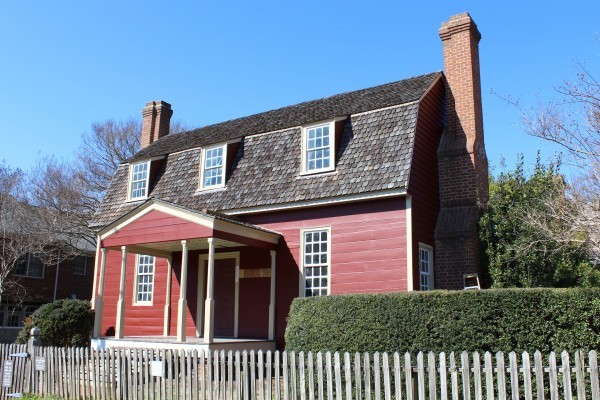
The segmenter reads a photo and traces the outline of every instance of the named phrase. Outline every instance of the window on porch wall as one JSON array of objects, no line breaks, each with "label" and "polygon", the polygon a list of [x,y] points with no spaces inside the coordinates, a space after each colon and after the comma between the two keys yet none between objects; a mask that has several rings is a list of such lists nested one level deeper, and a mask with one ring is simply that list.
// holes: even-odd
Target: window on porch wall
[{"label": "window on porch wall", "polygon": [[155,261],[155,257],[146,255],[138,255],[137,259],[136,280],[136,287],[135,304],[152,304],[153,290],[153,280]]},{"label": "window on porch wall", "polygon": [[317,230],[305,231],[303,235],[304,247],[303,269],[304,273],[304,296],[309,297],[327,295],[328,291],[329,259],[329,232],[326,228],[322,230]]}]

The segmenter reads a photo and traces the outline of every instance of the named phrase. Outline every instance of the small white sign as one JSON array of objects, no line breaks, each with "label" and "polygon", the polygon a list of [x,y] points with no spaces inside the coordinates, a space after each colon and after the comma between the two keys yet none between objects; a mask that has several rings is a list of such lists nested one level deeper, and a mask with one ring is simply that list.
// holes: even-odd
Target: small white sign
[{"label": "small white sign", "polygon": [[164,375],[164,365],[163,361],[151,361],[150,364],[150,375],[154,377],[163,377]]},{"label": "small white sign", "polygon": [[12,383],[13,371],[13,361],[11,360],[5,360],[3,365],[2,376],[2,387],[11,387]]},{"label": "small white sign", "polygon": [[35,369],[38,371],[46,371],[46,361],[45,357],[39,356],[38,355],[35,359]]}]

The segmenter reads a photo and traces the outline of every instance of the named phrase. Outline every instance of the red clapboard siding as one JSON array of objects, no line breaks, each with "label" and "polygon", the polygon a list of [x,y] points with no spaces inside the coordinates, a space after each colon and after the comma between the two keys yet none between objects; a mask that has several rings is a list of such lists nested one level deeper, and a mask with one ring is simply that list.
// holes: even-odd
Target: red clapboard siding
[{"label": "red clapboard siding", "polygon": [[102,245],[105,247],[150,243],[206,237],[211,237],[213,233],[212,229],[175,217],[159,211],[154,210],[129,224],[122,229],[106,238],[102,241]]},{"label": "red clapboard siding", "polygon": [[439,209],[439,200],[437,151],[444,124],[444,88],[443,81],[439,80],[420,103],[417,124],[410,178],[408,189],[409,193],[412,197],[413,262],[413,282],[414,288],[419,288],[419,268],[418,264],[419,256],[419,242],[429,245],[434,247],[434,232]]},{"label": "red clapboard siding", "polygon": [[292,299],[298,297],[300,284],[299,279],[300,230],[306,228],[331,227],[331,294],[348,293],[406,291],[406,238],[405,199],[400,197],[391,199],[290,211],[248,216],[244,220],[279,232],[283,235],[277,250],[276,336],[278,347],[283,348],[286,319]]},{"label": "red clapboard siding", "polygon": [[[326,227],[331,228],[331,294],[406,291],[406,235],[405,200],[402,196],[390,199],[317,208],[245,216],[244,221],[283,233],[277,247],[276,298],[276,337],[279,349],[283,347],[286,320],[292,300],[299,295],[299,264],[301,229],[307,228]],[[157,259],[155,278],[154,302],[152,306],[132,306],[132,299],[134,279],[135,256],[130,255],[128,260],[125,335],[162,335],[163,318],[166,287],[166,260]],[[238,334],[242,337],[265,338],[268,333],[268,311],[270,291],[270,278],[240,278]],[[104,329],[115,324],[120,270],[120,251],[109,251],[107,264]],[[201,326],[202,321],[196,321],[198,281],[198,265],[199,251],[190,251],[189,258],[186,320],[187,324],[186,335],[194,336],[196,325]],[[240,269],[269,268],[271,263],[269,249],[244,246],[217,250],[225,252],[240,251]],[[171,308],[170,335],[176,334],[181,252],[173,254],[173,274],[170,303]],[[140,219],[145,231],[171,219],[157,213],[144,220]]]}]

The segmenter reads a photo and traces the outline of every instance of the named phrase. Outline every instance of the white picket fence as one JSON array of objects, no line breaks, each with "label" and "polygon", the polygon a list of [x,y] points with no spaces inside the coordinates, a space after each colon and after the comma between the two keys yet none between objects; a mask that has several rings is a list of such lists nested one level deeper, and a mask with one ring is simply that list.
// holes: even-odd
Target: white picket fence
[{"label": "white picket fence", "polygon": [[[492,354],[419,353],[415,356],[408,353],[361,353],[227,352],[182,351],[139,349],[113,349],[94,351],[87,348],[47,348],[37,348],[35,360],[29,359],[13,365],[13,386],[2,388],[2,396],[20,391],[56,395],[69,399],[130,399],[271,400],[394,400],[522,399],[531,400],[555,399],[600,400],[598,360],[596,351],[542,355],[539,351],[532,356],[528,353]],[[0,347],[3,366],[14,354],[25,350],[12,345]]]}]

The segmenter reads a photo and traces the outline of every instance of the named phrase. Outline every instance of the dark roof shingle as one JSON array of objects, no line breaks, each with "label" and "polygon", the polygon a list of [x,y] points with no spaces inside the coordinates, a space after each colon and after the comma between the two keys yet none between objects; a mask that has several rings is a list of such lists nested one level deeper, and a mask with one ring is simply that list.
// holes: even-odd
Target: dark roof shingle
[{"label": "dark roof shingle", "polygon": [[402,104],[418,100],[441,72],[436,72],[395,82],[306,102],[224,122],[199,128],[191,131],[175,135],[168,135],[158,140],[135,155],[130,161],[141,160],[208,145],[251,135],[295,127],[310,123]]},{"label": "dark roof shingle", "polygon": [[[134,159],[142,159],[167,154],[150,194],[154,198],[177,204],[190,209],[223,211],[312,200],[384,190],[406,188],[410,169],[414,136],[419,106],[418,100],[441,72],[357,92],[348,93],[287,108],[227,122],[187,133],[165,137],[138,154]],[[336,158],[336,170],[332,173],[301,176],[301,124],[348,114]],[[241,132],[243,136],[224,190],[198,191],[199,179],[200,146],[239,137]],[[128,165],[121,164],[91,226],[104,226],[137,206],[141,202],[126,202]],[[314,119],[289,120],[290,128],[284,129],[288,122],[277,123],[265,114],[293,115],[289,108],[306,108],[309,103],[315,107],[316,102],[325,102],[330,111],[314,112]],[[275,131],[266,135],[249,135],[248,132],[261,133],[266,126]],[[391,90],[407,89],[407,93],[397,93],[393,103]],[[337,108],[328,100],[335,98],[342,103]],[[241,121],[247,121],[250,125],[246,126]],[[352,108],[347,104],[360,105]],[[207,137],[200,134],[204,129]],[[323,113],[330,113],[326,118]]]}]

